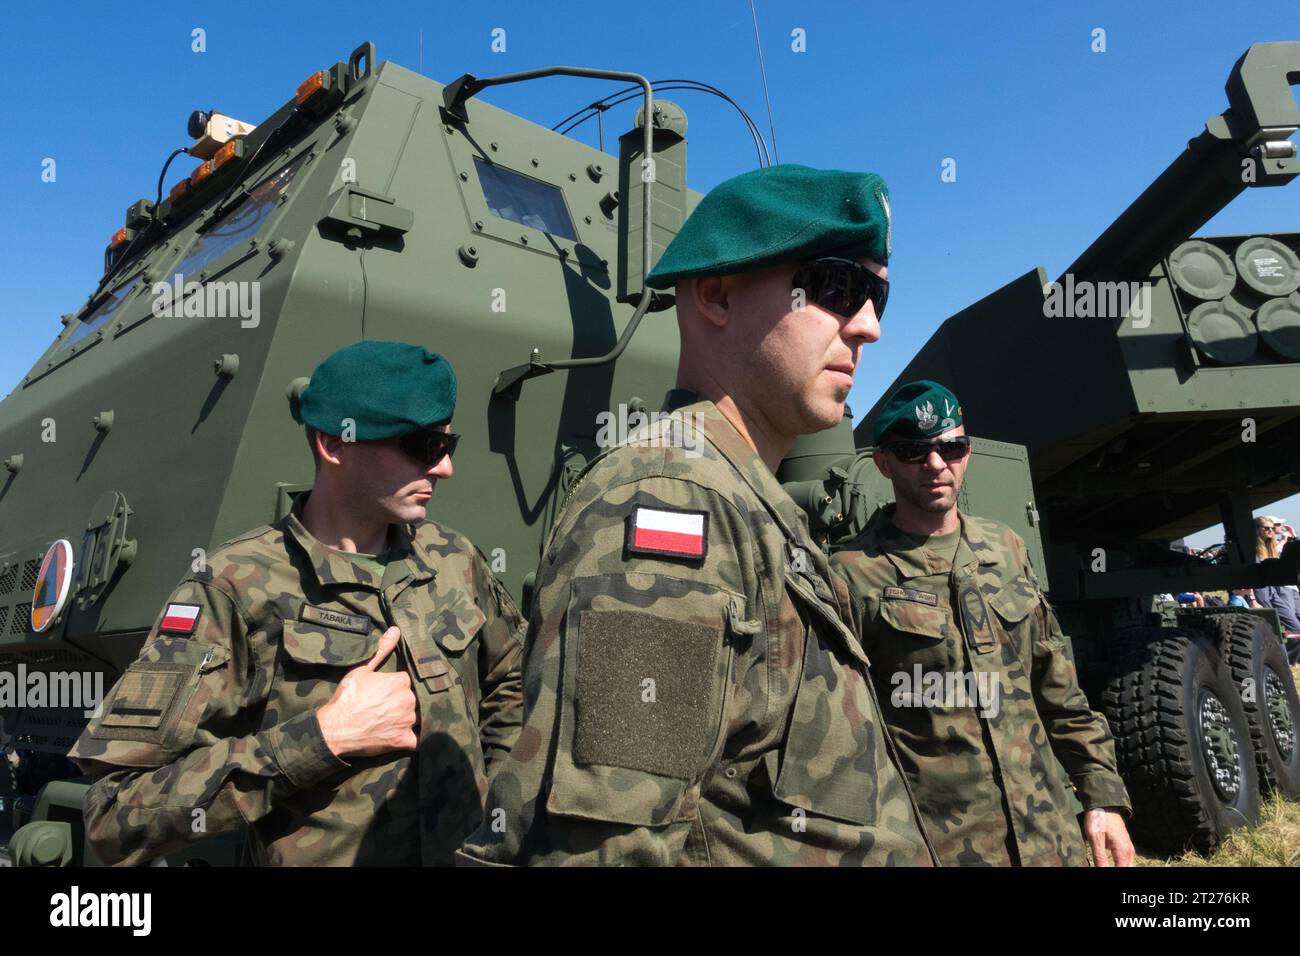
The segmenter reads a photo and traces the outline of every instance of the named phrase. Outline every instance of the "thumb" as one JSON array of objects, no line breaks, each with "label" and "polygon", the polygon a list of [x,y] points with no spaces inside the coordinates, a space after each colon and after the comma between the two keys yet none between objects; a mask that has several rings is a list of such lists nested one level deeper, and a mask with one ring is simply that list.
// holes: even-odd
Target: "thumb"
[{"label": "thumb", "polygon": [[393,651],[400,640],[401,635],[399,628],[393,626],[388,628],[380,638],[375,654],[368,662],[361,666],[363,670],[376,671]]}]

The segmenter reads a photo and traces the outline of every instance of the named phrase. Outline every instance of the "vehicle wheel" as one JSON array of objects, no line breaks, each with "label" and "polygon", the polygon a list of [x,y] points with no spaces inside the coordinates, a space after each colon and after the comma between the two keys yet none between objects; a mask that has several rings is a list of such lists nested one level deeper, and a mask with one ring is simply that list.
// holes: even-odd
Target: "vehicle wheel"
[{"label": "vehicle wheel", "polygon": [[1218,641],[1224,665],[1241,695],[1255,752],[1261,791],[1265,793],[1278,792],[1290,799],[1300,798],[1300,742],[1296,739],[1300,724],[1300,699],[1281,643],[1266,622],[1257,616],[1245,614],[1209,615],[1204,619]]},{"label": "vehicle wheel", "polygon": [[1102,695],[1103,710],[1115,735],[1119,769],[1126,782],[1133,804],[1132,832],[1135,841],[1155,851],[1171,854],[1193,847],[1204,854],[1212,851],[1232,828],[1257,824],[1260,806],[1257,768],[1247,719],[1239,697],[1212,644],[1201,634],[1184,628],[1142,628],[1126,633],[1125,648]]}]

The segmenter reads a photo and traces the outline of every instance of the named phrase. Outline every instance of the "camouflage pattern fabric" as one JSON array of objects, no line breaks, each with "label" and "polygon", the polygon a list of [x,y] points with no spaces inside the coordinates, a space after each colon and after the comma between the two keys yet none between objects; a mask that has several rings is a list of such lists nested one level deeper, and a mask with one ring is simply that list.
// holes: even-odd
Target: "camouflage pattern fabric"
[{"label": "camouflage pattern fabric", "polygon": [[[479,824],[488,775],[518,737],[521,718],[520,641],[525,621],[469,540],[432,522],[394,527],[398,543],[382,578],[313,538],[300,523],[304,495],[284,520],[231,541],[209,556],[206,570],[185,577],[167,603],[199,609],[191,631],[162,615],[144,646],[69,754],[98,779],[87,797],[85,819],[94,851],[104,862],[137,864],[213,834],[247,827],[252,862],[275,865],[449,864],[459,843]],[[380,637],[390,623],[401,628],[402,641],[379,671],[408,671],[418,703],[418,751],[339,759],[326,746],[315,711],[329,700],[345,673],[373,657]]]},{"label": "camouflage pattern fabric", "polygon": [[[672,419],[664,419],[594,461],[578,480],[556,522],[541,562],[525,651],[523,732],[491,784],[482,827],[465,844],[462,862],[487,864],[718,865],[931,865],[934,860],[883,726],[861,649],[847,628],[825,557],[810,538],[804,516],[751,447],[714,406],[686,393],[670,393],[670,403],[687,424],[702,416],[703,434],[674,447]],[[632,532],[645,511],[679,516],[706,529],[699,559],[645,553]]]},{"label": "camouflage pattern fabric", "polygon": [[1040,588],[1020,536],[997,522],[961,514],[961,535],[955,553],[942,554],[901,533],[892,522],[893,505],[877,513],[858,537],[831,558],[832,567],[849,585],[853,623],[872,662],[873,679],[932,842],[944,865],[1088,865],[1070,785],[1085,810],[1101,806],[1129,811],[1129,798],[1117,771],[1113,739],[1104,718],[1088,707],[1055,617]]}]

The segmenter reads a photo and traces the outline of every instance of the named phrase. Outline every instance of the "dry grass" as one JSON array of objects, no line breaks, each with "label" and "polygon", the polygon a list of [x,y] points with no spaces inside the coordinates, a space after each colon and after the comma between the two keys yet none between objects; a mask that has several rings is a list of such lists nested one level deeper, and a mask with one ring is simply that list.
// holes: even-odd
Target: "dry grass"
[{"label": "dry grass", "polygon": [[1209,857],[1190,850],[1180,856],[1172,858],[1150,857],[1139,854],[1137,861],[1138,866],[1217,867],[1300,866],[1300,803],[1289,802],[1273,797],[1266,800],[1262,808],[1260,825],[1250,830],[1240,829],[1232,832],[1227,840]]},{"label": "dry grass", "polygon": [[[1261,866],[1300,866],[1300,803],[1285,801],[1275,796],[1265,800],[1261,812],[1261,824],[1250,830],[1237,830],[1208,858],[1192,850],[1174,858],[1138,856],[1138,866],[1177,866],[1181,867],[1204,866],[1250,867]],[[1297,683],[1300,686],[1300,666],[1292,669]]]}]

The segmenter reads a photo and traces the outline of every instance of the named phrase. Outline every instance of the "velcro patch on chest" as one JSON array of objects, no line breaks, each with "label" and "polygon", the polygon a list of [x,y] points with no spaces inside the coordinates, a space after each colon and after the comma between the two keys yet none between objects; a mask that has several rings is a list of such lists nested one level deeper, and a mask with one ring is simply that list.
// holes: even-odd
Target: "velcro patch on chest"
[{"label": "velcro patch on chest", "polygon": [[367,617],[348,614],[320,607],[304,604],[300,613],[300,620],[332,628],[363,634],[368,634],[371,629],[371,621]]},{"label": "velcro patch on chest", "polygon": [[172,603],[168,605],[159,628],[162,631],[175,634],[190,634],[195,631],[201,610],[200,605]]},{"label": "velcro patch on chest", "polygon": [[708,541],[708,513],[701,511],[650,508],[637,506],[627,520],[625,553],[701,560],[706,556]]},{"label": "velcro patch on chest", "polygon": [[923,604],[932,607],[938,607],[938,595],[931,592],[910,588],[891,586],[884,589],[883,596],[886,600],[905,600]]}]

